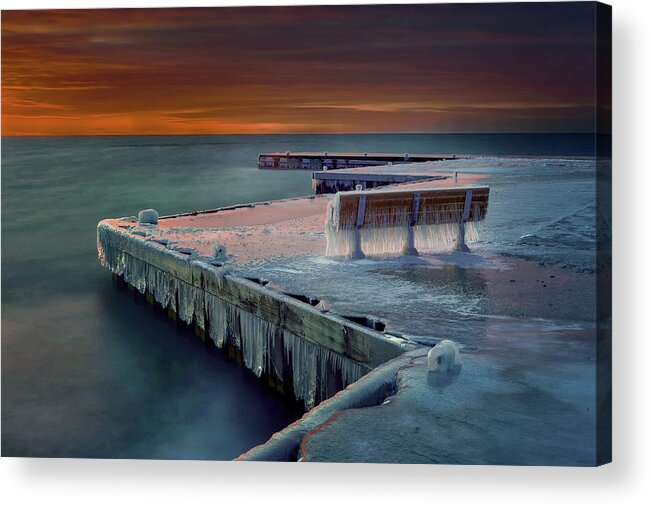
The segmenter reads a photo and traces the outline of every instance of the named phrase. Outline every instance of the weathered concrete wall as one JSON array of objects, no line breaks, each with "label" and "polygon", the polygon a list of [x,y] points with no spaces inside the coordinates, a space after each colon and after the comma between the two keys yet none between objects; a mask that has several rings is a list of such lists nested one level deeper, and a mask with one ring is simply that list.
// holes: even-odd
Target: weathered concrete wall
[{"label": "weathered concrete wall", "polygon": [[358,379],[372,369],[405,351],[406,346],[401,342],[333,314],[327,313],[299,300],[232,273],[228,267],[214,264],[214,259],[180,252],[119,227],[107,220],[98,224],[98,251],[101,264],[142,293],[149,293],[164,307],[174,310],[183,321],[203,328],[219,348],[228,345],[242,351],[244,365],[259,375],[270,375],[279,381],[291,382],[295,396],[304,402],[308,409]]}]

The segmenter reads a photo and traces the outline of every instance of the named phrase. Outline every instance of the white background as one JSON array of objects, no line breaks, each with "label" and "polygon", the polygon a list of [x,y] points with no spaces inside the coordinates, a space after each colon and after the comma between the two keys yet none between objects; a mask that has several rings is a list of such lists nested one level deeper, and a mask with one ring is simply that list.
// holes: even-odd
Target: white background
[{"label": "white background", "polygon": [[[203,502],[222,504],[372,504],[420,503],[429,505],[478,503],[491,505],[608,504],[651,504],[651,460],[649,399],[651,395],[649,322],[644,318],[651,314],[648,243],[647,204],[651,201],[650,158],[651,138],[649,96],[651,89],[649,63],[651,59],[651,18],[648,0],[613,0],[614,152],[613,174],[614,208],[614,463],[597,469],[533,468],[462,466],[287,464],[211,462],[145,461],[4,458],[0,460],[0,497],[4,504],[124,504],[147,503],[188,505]],[[258,5],[322,3],[335,4],[350,2],[326,1],[193,1],[187,5],[179,1],[162,0],[102,1],[90,0],[18,1],[0,0],[1,9],[50,8]],[[358,1],[354,3],[399,3]]]}]

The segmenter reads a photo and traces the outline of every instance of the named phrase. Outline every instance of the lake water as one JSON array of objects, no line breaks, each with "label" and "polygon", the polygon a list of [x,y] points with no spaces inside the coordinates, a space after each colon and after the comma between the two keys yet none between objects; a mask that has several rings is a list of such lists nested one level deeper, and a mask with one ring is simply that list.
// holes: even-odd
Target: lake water
[{"label": "lake water", "polygon": [[[100,219],[136,214],[140,209],[153,207],[163,214],[309,194],[311,172],[259,171],[255,165],[259,152],[295,150],[422,152],[539,156],[592,156],[595,144],[593,135],[469,135],[420,134],[416,135],[318,135],[2,138],[2,456],[204,459],[231,459],[264,440],[299,416],[285,400],[261,384],[254,375],[225,358],[221,352],[203,345],[191,332],[111,283],[111,275],[98,266],[94,230]],[[518,255],[541,246],[560,224],[553,222],[489,237],[494,246]],[[574,223],[594,223],[588,200],[576,204]],[[509,228],[509,220],[496,220],[496,227]],[[562,165],[549,170],[564,171]]]}]

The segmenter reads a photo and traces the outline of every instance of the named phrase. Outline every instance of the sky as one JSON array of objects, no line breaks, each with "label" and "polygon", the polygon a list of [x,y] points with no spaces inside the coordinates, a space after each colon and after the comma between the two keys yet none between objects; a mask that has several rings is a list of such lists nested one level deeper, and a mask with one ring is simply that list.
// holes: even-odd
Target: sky
[{"label": "sky", "polygon": [[531,4],[465,4],[304,7],[2,11],[2,135],[87,135],[432,132],[591,132],[595,130],[595,5],[591,2]]}]

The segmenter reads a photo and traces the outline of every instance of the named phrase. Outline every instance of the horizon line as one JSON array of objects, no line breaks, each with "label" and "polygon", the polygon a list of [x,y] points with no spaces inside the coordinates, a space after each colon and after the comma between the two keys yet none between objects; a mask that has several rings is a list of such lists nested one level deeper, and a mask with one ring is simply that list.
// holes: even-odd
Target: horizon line
[{"label": "horizon line", "polygon": [[191,134],[185,133],[172,134],[166,133],[117,134],[2,134],[0,138],[23,137],[132,137],[185,137],[208,136],[283,136],[292,135],[296,136],[305,135],[415,135],[574,135],[578,134],[587,135],[611,135],[613,133],[593,131],[530,131],[526,132],[506,131],[480,132],[343,132],[339,133],[327,132],[322,133],[316,132],[302,132],[294,133],[290,132],[280,133],[195,133]]}]

